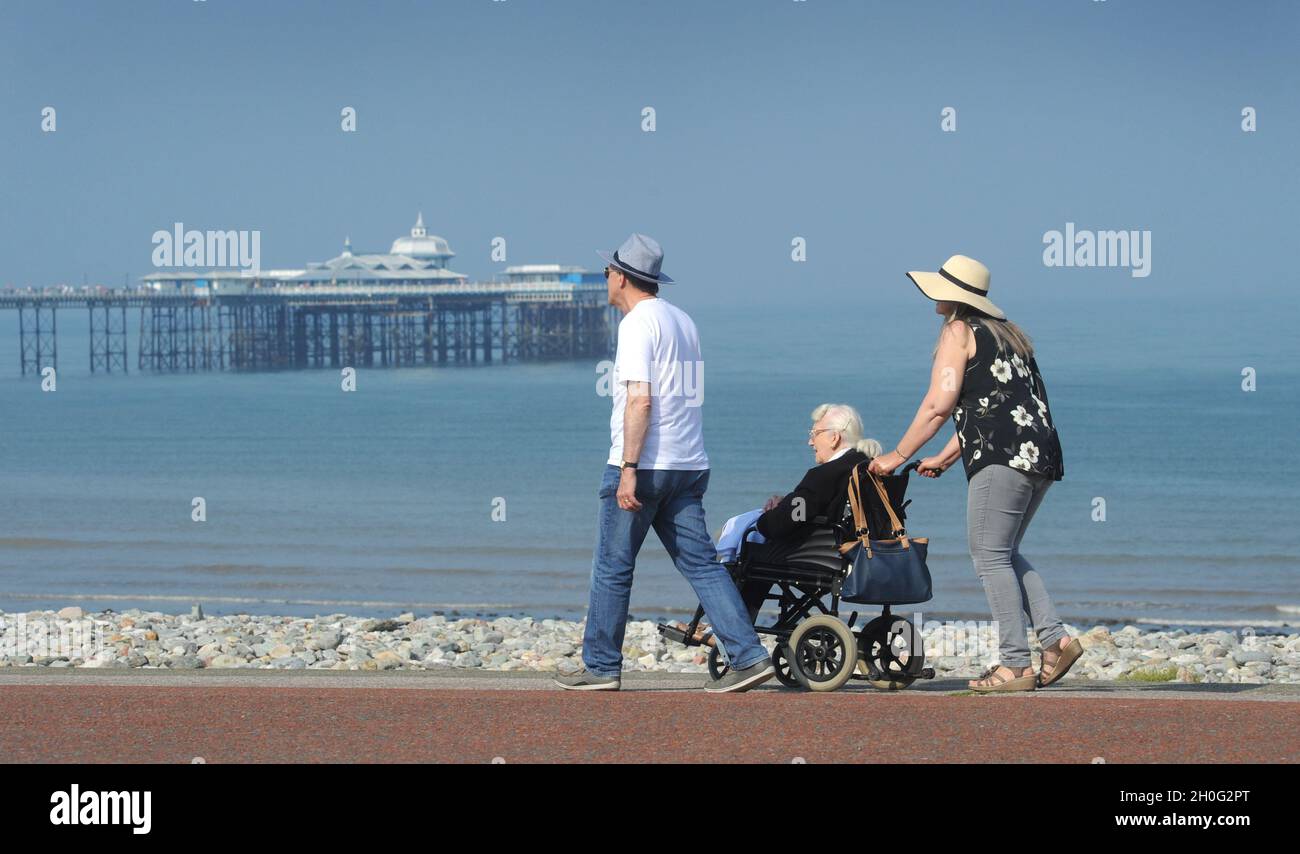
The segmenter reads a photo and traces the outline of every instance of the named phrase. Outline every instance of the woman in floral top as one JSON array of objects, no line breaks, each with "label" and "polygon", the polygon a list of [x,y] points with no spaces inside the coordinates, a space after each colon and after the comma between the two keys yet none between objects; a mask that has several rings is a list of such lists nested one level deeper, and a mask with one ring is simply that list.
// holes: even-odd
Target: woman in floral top
[{"label": "woman in floral top", "polygon": [[[1028,336],[987,298],[989,272],[982,263],[958,254],[949,259],[937,273],[911,272],[907,276],[933,301],[944,320],[932,368],[931,384],[913,422],[894,451],[872,460],[869,468],[878,474],[891,473],[919,451],[951,416],[957,430],[941,452],[920,461],[918,473],[936,478],[960,457],[968,478],[968,529],[970,552],[998,627],[1000,662],[968,685],[978,692],[1033,690],[1059,680],[1083,652],[1080,643],[1066,633],[1039,574],[1018,549],[1025,531],[1049,487],[1063,477],[1062,453],[1047,394]],[[1026,607],[1042,649],[1042,668],[1036,676],[1031,665],[1024,611]]]}]

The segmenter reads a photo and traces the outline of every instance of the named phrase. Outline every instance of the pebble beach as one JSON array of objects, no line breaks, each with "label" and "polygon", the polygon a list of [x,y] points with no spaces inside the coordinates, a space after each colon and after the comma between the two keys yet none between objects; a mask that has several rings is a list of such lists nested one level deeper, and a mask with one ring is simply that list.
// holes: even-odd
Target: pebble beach
[{"label": "pebble beach", "polygon": [[[197,606],[191,614],[174,615],[142,610],[86,612],[74,606],[60,610],[0,614],[0,667],[87,668],[411,670],[476,669],[499,671],[569,671],[579,668],[583,624],[579,621],[506,617],[492,619],[406,613],[387,620],[334,614],[307,618],[238,614],[206,617]],[[1147,682],[1300,683],[1300,635],[1293,630],[1262,634],[1246,631],[1170,629],[1152,630],[1131,626],[1066,627],[1086,648],[1067,678]],[[927,661],[939,677],[975,677],[985,668],[992,656],[949,653],[968,649],[996,650],[993,626],[966,627],[940,623],[923,627]],[[625,671],[707,673],[706,651],[662,640],[652,620],[629,621],[624,645]]]}]

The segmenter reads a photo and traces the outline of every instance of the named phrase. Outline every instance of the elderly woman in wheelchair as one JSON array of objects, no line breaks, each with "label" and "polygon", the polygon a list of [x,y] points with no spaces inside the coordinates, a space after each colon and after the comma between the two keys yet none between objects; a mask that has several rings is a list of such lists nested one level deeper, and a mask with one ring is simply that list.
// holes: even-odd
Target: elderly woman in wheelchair
[{"label": "elderly woman in wheelchair", "polygon": [[[922,657],[898,648],[901,634],[912,640],[911,624],[886,614],[859,631],[857,639],[838,617],[838,595],[846,565],[839,544],[853,538],[853,520],[846,519],[849,487],[854,469],[881,453],[879,442],[862,437],[862,417],[847,404],[824,404],[813,410],[808,442],[816,462],[790,494],[770,497],[763,507],[729,519],[718,542],[719,558],[731,569],[760,634],[775,635],[778,642],[773,657],[779,679],[786,685],[833,691],[851,677],[859,658],[859,640],[868,647],[862,651],[862,668],[876,687],[903,687],[921,674]],[[708,627],[701,625],[701,610],[689,624],[660,625],[663,636],[687,644],[712,646],[709,656],[710,672],[724,672],[726,666]],[[759,611],[768,600],[776,604],[780,614],[772,626],[757,626]],[[906,473],[888,480],[889,494],[901,504]],[[876,502],[868,515],[883,519],[881,503],[866,491],[862,494]],[[791,650],[797,651],[800,666],[790,667]],[[832,601],[829,608],[822,602],[828,595]],[[864,465],[859,477],[866,478]]]},{"label": "elderly woman in wheelchair", "polygon": [[[853,407],[846,404],[824,403],[811,413],[812,424],[807,437],[816,465],[807,471],[795,489],[784,496],[772,494],[762,507],[730,518],[724,526],[717,545],[719,560],[729,564],[734,562],[744,542],[768,546],[763,551],[770,554],[775,549],[789,550],[805,542],[820,522],[823,526],[829,521],[838,521],[843,511],[847,486],[854,467],[882,453],[879,441],[864,437],[861,417]],[[742,587],[742,594],[753,620],[772,586],[753,580]],[[695,641],[712,647],[716,644],[709,626],[699,626],[694,634]],[[677,623],[676,628],[685,632],[687,624]]]}]

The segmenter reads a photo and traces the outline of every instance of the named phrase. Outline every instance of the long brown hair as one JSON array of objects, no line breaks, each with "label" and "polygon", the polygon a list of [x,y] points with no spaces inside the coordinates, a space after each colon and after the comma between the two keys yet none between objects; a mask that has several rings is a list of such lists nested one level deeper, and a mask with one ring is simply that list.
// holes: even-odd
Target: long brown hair
[{"label": "long brown hair", "polygon": [[[952,303],[955,307],[951,314],[945,315],[941,324],[940,337],[949,323],[958,320],[977,319],[991,334],[1000,349],[1009,350],[1017,354],[1024,360],[1033,356],[1033,344],[1029,336],[1016,324],[1009,320],[999,320],[987,315],[964,303]],[[937,354],[938,342],[934,352]]]}]

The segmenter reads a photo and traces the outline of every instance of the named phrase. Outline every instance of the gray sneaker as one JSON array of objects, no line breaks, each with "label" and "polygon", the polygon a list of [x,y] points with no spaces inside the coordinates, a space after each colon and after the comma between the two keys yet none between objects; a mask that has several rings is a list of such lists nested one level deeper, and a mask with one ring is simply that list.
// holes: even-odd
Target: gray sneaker
[{"label": "gray sneaker", "polygon": [[764,659],[749,667],[742,670],[730,670],[720,678],[712,681],[704,687],[707,693],[733,693],[746,691],[772,678],[776,673],[770,659]]},{"label": "gray sneaker", "polygon": [[567,690],[598,691],[616,691],[620,689],[621,681],[619,677],[610,677],[597,675],[583,669],[569,675],[556,675],[553,679],[554,683],[560,687]]}]

